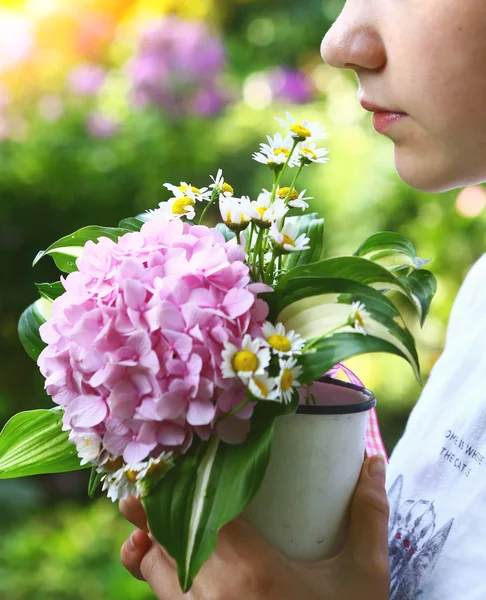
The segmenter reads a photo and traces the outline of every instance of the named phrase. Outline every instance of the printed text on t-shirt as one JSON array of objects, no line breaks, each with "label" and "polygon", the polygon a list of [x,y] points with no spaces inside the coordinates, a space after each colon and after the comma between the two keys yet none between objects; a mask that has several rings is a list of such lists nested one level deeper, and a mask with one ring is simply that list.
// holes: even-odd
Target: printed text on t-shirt
[{"label": "printed text on t-shirt", "polygon": [[473,463],[482,466],[485,457],[472,445],[451,430],[445,431],[445,443],[441,450],[440,457],[448,462],[462,474],[466,477],[470,476]]}]

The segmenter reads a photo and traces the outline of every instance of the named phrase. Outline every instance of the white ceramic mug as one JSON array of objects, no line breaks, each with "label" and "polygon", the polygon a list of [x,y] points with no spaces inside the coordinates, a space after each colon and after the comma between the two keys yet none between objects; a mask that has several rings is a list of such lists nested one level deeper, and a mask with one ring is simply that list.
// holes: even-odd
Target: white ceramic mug
[{"label": "white ceramic mug", "polygon": [[360,387],[324,376],[311,387],[317,405],[307,405],[301,392],[301,404],[296,414],[277,419],[269,464],[261,487],[243,515],[257,528],[269,542],[291,558],[303,561],[312,561],[334,556],[341,549],[346,531],[349,504],[358,480],[364,456],[368,411],[376,405],[376,399],[370,391]]}]

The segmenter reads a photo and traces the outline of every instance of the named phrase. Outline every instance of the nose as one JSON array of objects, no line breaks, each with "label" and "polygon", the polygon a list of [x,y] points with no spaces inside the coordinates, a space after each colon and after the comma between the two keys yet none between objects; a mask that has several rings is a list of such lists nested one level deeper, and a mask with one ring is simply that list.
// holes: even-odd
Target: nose
[{"label": "nose", "polygon": [[366,3],[366,13],[363,0],[348,0],[342,12],[324,38],[321,47],[321,54],[324,61],[334,67],[344,69],[352,69],[358,72],[362,70],[379,70],[386,64],[386,53],[383,41],[378,30],[378,19],[371,14],[369,7],[370,2]]}]

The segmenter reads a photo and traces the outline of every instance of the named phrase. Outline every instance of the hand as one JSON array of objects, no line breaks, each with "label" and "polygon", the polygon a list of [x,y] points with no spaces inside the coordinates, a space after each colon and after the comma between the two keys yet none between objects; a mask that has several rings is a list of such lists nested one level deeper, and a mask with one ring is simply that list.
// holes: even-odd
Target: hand
[{"label": "hand", "polygon": [[133,498],[120,502],[120,509],[123,515],[138,528],[121,549],[121,562],[133,576],[148,582],[159,600],[385,600],[389,600],[388,519],[389,509],[385,489],[385,465],[383,459],[376,457],[365,461],[352,502],[350,528],[345,548],[339,555],[331,559],[312,563],[301,563],[288,559],[271,546],[241,517],[226,525],[219,533],[216,550],[200,571],[187,595],[182,593],[178,583],[175,563],[162,547],[150,537],[142,504]]}]

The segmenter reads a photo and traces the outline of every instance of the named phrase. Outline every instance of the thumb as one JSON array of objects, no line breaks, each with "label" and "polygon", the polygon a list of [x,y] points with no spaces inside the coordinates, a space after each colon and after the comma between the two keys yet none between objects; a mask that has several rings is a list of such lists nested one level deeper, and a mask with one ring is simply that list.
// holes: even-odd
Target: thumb
[{"label": "thumb", "polygon": [[388,555],[388,531],[389,507],[385,488],[386,472],[386,464],[383,456],[375,456],[364,462],[359,480],[352,500],[350,516],[350,525],[347,544],[344,552],[355,564],[365,566],[370,561],[369,567],[373,570],[387,571],[389,562]]}]

